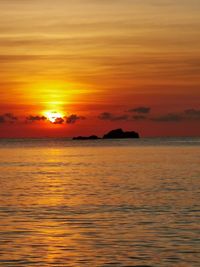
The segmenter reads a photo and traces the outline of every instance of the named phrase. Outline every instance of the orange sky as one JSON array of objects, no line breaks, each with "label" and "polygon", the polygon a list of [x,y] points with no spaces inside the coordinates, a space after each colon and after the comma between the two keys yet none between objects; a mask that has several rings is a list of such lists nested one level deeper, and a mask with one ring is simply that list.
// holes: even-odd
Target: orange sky
[{"label": "orange sky", "polygon": [[[0,137],[23,137],[70,136],[82,134],[102,134],[106,131],[116,127],[139,131],[142,136],[187,135],[200,135],[200,71],[199,67],[200,53],[200,0],[179,0],[175,1],[167,0],[109,0],[105,1],[89,0],[28,0],[11,0],[7,1],[1,0],[0,5],[1,14],[0,19],[0,90],[1,94],[0,115]],[[40,119],[47,111],[54,111],[61,112],[65,118],[61,124],[53,124],[46,120]],[[35,116],[33,121],[29,116]],[[72,116],[73,120],[66,120]]]}]

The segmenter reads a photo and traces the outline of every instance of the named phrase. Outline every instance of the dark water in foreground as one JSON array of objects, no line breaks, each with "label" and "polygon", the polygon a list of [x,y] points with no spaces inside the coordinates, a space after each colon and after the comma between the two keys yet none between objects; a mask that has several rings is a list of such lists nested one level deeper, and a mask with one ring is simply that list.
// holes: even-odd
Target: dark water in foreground
[{"label": "dark water in foreground", "polygon": [[200,216],[200,138],[174,139],[154,139],[103,141],[76,141],[52,139],[40,140],[0,140],[0,266],[41,266],[72,266],[76,267],[83,266],[93,267],[98,266],[182,266],[200,266],[200,230],[199,226]]}]

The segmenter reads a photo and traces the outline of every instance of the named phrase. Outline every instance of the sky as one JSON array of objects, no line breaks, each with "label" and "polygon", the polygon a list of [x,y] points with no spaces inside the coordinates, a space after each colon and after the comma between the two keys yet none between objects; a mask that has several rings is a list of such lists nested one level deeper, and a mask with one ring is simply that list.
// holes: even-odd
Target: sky
[{"label": "sky", "polygon": [[[1,95],[0,110],[0,137],[67,137],[79,135],[102,134],[112,129],[119,128],[126,130],[135,130],[142,136],[200,136],[200,0],[192,0],[68,0],[0,0],[0,91]],[[51,117],[56,114],[57,118],[52,121]]]}]

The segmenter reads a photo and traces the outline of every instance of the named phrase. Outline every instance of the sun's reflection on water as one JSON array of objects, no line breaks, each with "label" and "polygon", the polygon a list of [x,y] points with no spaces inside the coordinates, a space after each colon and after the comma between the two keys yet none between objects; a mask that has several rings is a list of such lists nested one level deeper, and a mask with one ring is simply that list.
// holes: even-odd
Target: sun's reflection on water
[{"label": "sun's reflection on water", "polygon": [[194,147],[181,147],[177,149],[170,147],[92,147],[40,147],[32,149],[23,148],[17,149],[1,149],[0,180],[1,184],[0,201],[0,213],[1,217],[0,232],[0,259],[8,266],[108,266],[112,264],[116,266],[149,264],[154,266],[162,261],[164,266],[187,266],[188,262],[198,267],[197,250],[197,237],[198,221],[195,215],[197,211],[198,195],[197,171],[199,167],[197,160],[198,150]]}]

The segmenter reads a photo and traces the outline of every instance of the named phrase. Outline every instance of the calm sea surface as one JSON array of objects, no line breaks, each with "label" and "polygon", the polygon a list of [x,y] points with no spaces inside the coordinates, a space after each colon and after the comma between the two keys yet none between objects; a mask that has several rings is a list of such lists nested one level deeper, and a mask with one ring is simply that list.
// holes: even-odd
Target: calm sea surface
[{"label": "calm sea surface", "polygon": [[73,141],[66,139],[54,139],[0,140],[0,266],[6,267],[15,266],[21,267],[26,266],[68,266],[75,267],[84,266],[88,267],[127,266],[174,266],[179,267],[200,266],[200,156],[200,138],[164,139],[121,140]]}]

